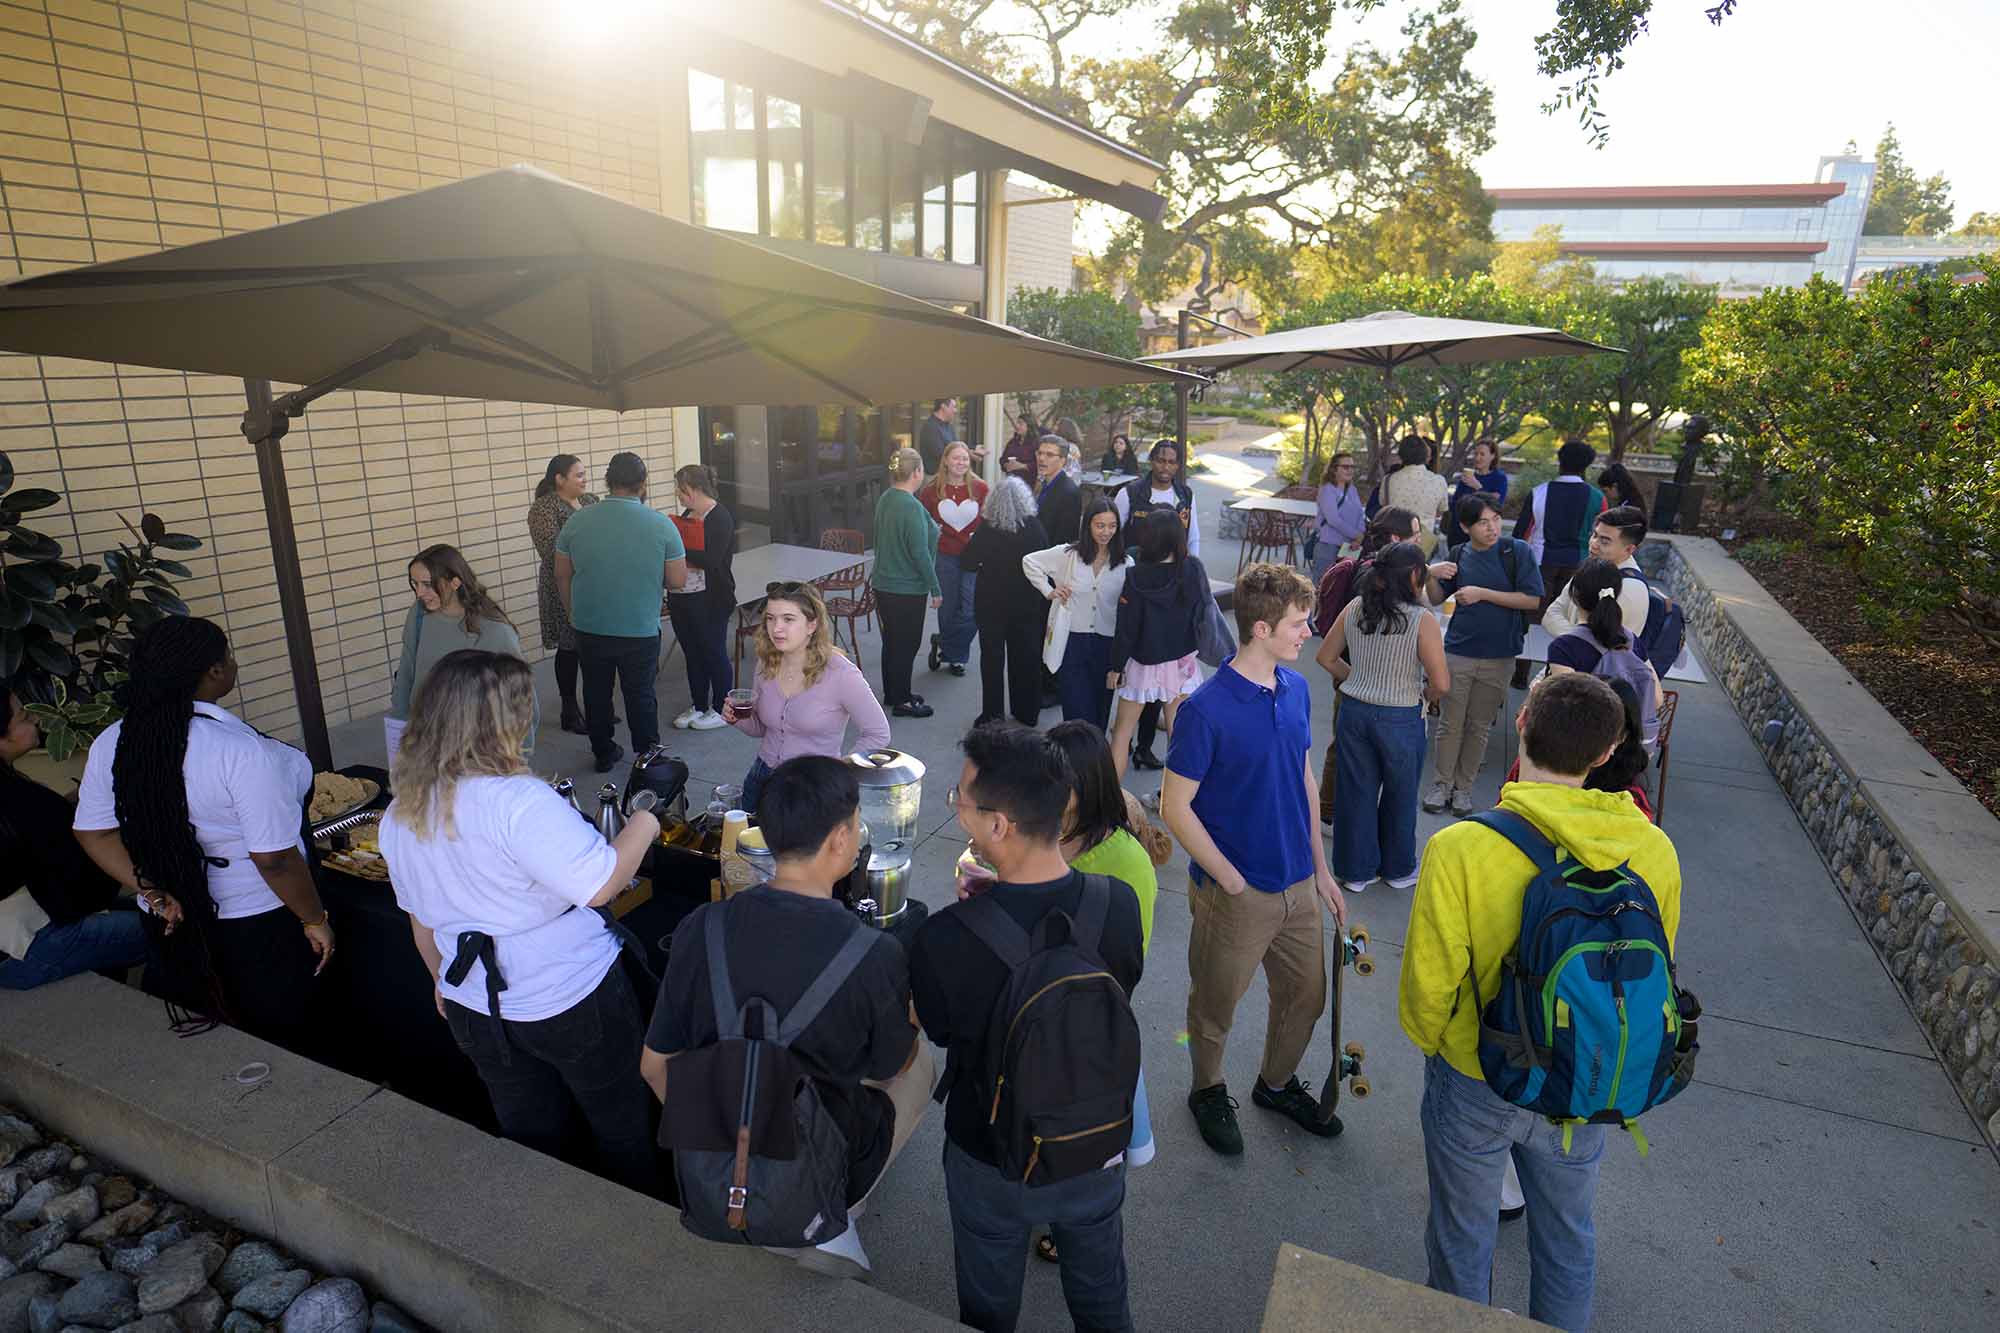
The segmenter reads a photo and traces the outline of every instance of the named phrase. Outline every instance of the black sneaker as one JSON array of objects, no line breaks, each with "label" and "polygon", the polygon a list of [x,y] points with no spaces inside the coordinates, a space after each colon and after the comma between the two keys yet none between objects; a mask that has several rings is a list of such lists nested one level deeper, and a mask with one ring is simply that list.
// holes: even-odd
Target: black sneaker
[{"label": "black sneaker", "polygon": [[1243,1153],[1243,1141],[1235,1112],[1238,1103],[1227,1093],[1226,1084],[1219,1083],[1210,1087],[1190,1092],[1187,1104],[1195,1116],[1202,1139],[1211,1149],[1224,1156],[1237,1156]]},{"label": "black sneaker", "polygon": [[1337,1115],[1322,1122],[1318,1102],[1303,1082],[1295,1074],[1283,1089],[1274,1091],[1266,1088],[1260,1078],[1253,1083],[1253,1105],[1285,1115],[1307,1131],[1321,1137],[1334,1137],[1342,1132],[1343,1126]]},{"label": "black sneaker", "polygon": [[897,717],[920,718],[927,718],[933,715],[934,710],[926,704],[913,700],[907,702],[895,704],[890,710],[891,714]]},{"label": "black sneaker", "polygon": [[1149,749],[1135,748],[1132,753],[1131,760],[1133,766],[1139,770],[1158,771],[1164,769],[1164,763]]},{"label": "black sneaker", "polygon": [[595,771],[602,773],[609,772],[624,756],[624,750],[614,742],[607,754],[596,756],[594,763]]}]

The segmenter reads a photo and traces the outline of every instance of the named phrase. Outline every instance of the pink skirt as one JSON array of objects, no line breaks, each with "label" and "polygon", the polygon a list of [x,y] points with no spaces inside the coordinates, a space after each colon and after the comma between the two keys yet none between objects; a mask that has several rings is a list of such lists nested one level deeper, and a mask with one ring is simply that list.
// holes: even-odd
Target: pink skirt
[{"label": "pink skirt", "polygon": [[1179,659],[1159,664],[1141,664],[1128,659],[1117,694],[1120,698],[1145,703],[1170,701],[1193,690],[1203,680],[1197,653],[1190,653]]}]

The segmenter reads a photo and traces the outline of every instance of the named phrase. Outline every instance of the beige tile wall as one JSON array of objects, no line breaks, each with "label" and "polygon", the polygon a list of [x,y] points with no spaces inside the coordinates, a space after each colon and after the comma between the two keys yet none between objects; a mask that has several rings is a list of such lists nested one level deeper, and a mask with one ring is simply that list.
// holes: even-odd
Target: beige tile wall
[{"label": "beige tile wall", "polygon": [[[673,128],[679,71],[627,43],[582,38],[561,1],[409,0],[392,4],[258,0],[0,0],[0,276],[27,275],[263,227],[525,161],[627,201],[684,215],[684,148]],[[458,544],[539,653],[532,550],[523,521],[533,484],[554,452],[577,453],[597,478],[613,451],[638,451],[664,484],[677,458],[673,412],[615,413],[351,392],[322,399],[287,437],[288,475],[329,721],[380,712],[408,595],[405,561],[433,541]],[[266,731],[296,737],[297,723],[255,461],[237,427],[244,404],[241,381],[87,362],[0,355],[0,440],[25,484],[61,490],[67,503],[34,519],[76,559],[95,560],[144,509],[205,540],[184,590],[193,609],[225,625],[242,666],[239,709]]]}]

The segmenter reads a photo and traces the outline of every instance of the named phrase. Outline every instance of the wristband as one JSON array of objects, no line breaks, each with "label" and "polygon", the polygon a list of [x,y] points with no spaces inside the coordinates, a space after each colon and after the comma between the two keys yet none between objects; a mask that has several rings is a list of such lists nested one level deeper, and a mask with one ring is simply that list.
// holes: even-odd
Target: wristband
[{"label": "wristband", "polygon": [[301,918],[300,925],[304,928],[311,928],[328,924],[331,914],[323,908],[321,915],[317,920],[308,921]]}]

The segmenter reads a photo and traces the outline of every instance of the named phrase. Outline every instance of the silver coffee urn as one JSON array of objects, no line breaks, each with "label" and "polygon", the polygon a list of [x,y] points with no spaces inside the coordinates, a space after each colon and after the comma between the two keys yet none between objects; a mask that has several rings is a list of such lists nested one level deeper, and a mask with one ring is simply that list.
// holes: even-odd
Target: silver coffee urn
[{"label": "silver coffee urn", "polygon": [[916,844],[925,765],[914,756],[889,748],[847,755],[846,761],[856,769],[860,788],[860,815],[867,832],[869,847],[865,895],[852,904],[872,924],[886,929],[895,926],[908,908],[912,850]]}]

